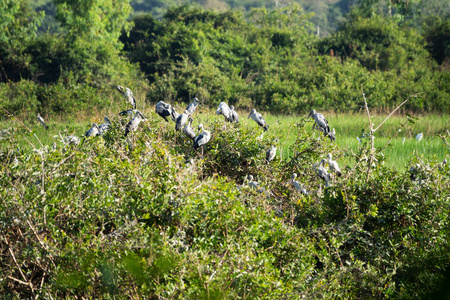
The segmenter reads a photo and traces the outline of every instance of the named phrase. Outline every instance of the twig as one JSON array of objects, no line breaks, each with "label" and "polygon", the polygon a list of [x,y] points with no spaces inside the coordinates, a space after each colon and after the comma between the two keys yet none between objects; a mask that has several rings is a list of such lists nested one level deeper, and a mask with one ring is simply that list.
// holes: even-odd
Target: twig
[{"label": "twig", "polygon": [[416,97],[423,93],[418,93],[410,96],[404,101],[388,115],[389,116],[384,119],[373,131],[374,132],[380,128],[382,124],[386,122],[398,109],[402,106],[412,97]]},{"label": "twig", "polygon": [[368,165],[366,178],[366,182],[368,182],[370,174],[370,171],[373,159],[374,142],[374,139],[373,132],[374,134],[373,125],[371,122],[370,114],[369,111],[365,95],[363,89],[362,85],[361,84],[361,88],[367,114],[369,123],[370,136],[371,140],[371,147],[370,152]]}]

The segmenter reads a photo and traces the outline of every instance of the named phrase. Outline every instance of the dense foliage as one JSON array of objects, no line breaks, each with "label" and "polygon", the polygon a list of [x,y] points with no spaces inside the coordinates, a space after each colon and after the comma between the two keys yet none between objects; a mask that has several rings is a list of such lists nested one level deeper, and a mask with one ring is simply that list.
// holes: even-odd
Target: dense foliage
[{"label": "dense foliage", "polygon": [[[326,188],[311,167],[331,152],[338,161],[342,152],[327,139],[313,139],[304,128],[312,124],[303,119],[290,132],[298,138],[292,148],[295,154],[290,161],[276,160],[265,164],[265,149],[273,143],[274,132],[260,138],[261,129],[216,121],[204,123],[213,134],[202,155],[192,150],[192,143],[183,138],[155,114],[137,130],[125,138],[123,134],[125,119],[111,116],[112,128],[102,137],[86,138],[78,146],[67,143],[62,132],[56,146],[41,146],[31,133],[17,123],[7,132],[2,132],[0,160],[0,231],[1,271],[0,294],[17,299],[36,297],[45,298],[196,298],[268,299],[281,298],[423,298],[442,287],[449,261],[450,170],[448,165],[418,159],[411,162],[415,169],[397,172],[383,166],[383,157],[379,151],[373,152],[367,143],[361,145],[355,168],[343,170],[343,175]],[[295,190],[288,181],[293,171],[311,194],[305,196]],[[248,187],[244,177],[253,174],[264,190],[260,192]],[[33,147],[17,148],[18,139],[27,139]]]}]

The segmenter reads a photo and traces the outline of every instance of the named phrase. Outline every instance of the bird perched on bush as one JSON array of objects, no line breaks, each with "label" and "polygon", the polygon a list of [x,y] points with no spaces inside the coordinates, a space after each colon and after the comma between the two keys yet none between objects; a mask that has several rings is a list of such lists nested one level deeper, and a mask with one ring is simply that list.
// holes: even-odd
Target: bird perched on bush
[{"label": "bird perched on bush", "polygon": [[290,182],[295,189],[296,191],[300,192],[304,195],[308,195],[309,194],[305,188],[301,186],[299,182],[297,180],[296,182],[297,174],[295,173],[293,173],[290,179]]},{"label": "bird perched on bush", "polygon": [[100,130],[100,135],[102,135],[107,132],[110,126],[111,126],[111,122],[107,116],[105,116],[104,119],[105,123],[102,124],[98,126]]},{"label": "bird perched on bush", "polygon": [[259,113],[254,109],[252,109],[248,117],[248,118],[252,118],[259,126],[263,127],[264,131],[267,131],[268,129],[268,125],[260,113]]},{"label": "bird perched on bush", "polygon": [[188,123],[184,126],[183,133],[189,138],[193,140],[196,138],[196,134],[191,125],[193,121],[192,117],[191,119],[190,117]]},{"label": "bird perched on bush", "polygon": [[94,137],[100,135],[101,130],[100,129],[96,123],[93,123],[92,127],[85,133],[85,137]]},{"label": "bird perched on bush", "polygon": [[133,119],[126,125],[125,130],[125,136],[126,136],[132,131],[133,131],[137,130],[138,126],[139,126],[140,122],[145,120],[145,117],[138,111],[137,111]]},{"label": "bird perched on bush", "polygon": [[315,125],[313,125],[313,130],[316,126],[316,124],[319,128],[318,129],[324,133],[324,136],[327,136],[329,134],[330,130],[328,123],[324,116],[320,113],[318,113],[314,110],[310,110],[312,111],[309,113],[308,117],[312,117],[315,121]]},{"label": "bird perched on bush", "polygon": [[199,102],[198,98],[195,97],[193,102],[188,105],[186,109],[189,113],[190,114],[192,114],[196,109],[199,104]]},{"label": "bird perched on bush", "polygon": [[220,115],[221,114],[224,116],[226,121],[231,122],[233,116],[230,107],[224,102],[220,102],[220,103],[217,110],[216,109],[216,114]]},{"label": "bird perched on bush", "polygon": [[134,96],[132,92],[129,88],[126,88],[122,86],[119,85],[116,87],[118,91],[122,93],[126,101],[130,103],[133,107],[133,109],[136,109],[136,101]]},{"label": "bird perched on bush", "polygon": [[188,110],[185,110],[185,112],[177,117],[176,122],[175,129],[176,131],[180,131],[183,127],[188,121],[190,114]]},{"label": "bird perched on bush", "polygon": [[203,130],[202,134],[201,132],[197,137],[195,137],[193,146],[195,150],[199,148],[200,147],[202,147],[202,156],[203,154],[203,146],[210,141],[211,137],[211,133],[209,131],[205,130],[202,124],[199,124],[198,128]]},{"label": "bird perched on bush", "polygon": [[332,159],[332,155],[330,152],[327,157],[328,159],[329,168],[331,172],[336,173],[338,177],[341,177],[342,173],[341,174],[340,168],[337,162],[333,160]]},{"label": "bird perched on bush", "polygon": [[239,117],[236,111],[235,110],[233,105],[230,106],[231,114],[231,121],[229,122],[235,123],[239,123]]},{"label": "bird perched on bush", "polygon": [[37,118],[41,125],[42,125],[47,131],[48,127],[45,123],[44,119],[41,117],[39,113],[37,114]]},{"label": "bird perched on bush", "polygon": [[166,118],[170,116],[171,118],[176,120],[176,119],[174,115],[175,111],[171,105],[166,103],[162,101],[160,101],[156,104],[155,109],[156,113],[162,117],[167,123],[168,121],[169,120]]}]

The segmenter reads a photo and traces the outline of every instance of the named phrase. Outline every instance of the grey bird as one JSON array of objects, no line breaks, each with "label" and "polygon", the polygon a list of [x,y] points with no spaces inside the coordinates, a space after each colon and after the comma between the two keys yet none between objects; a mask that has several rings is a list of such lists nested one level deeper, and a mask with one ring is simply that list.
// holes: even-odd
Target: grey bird
[{"label": "grey bird", "polygon": [[230,106],[231,114],[232,114],[231,117],[231,122],[234,123],[239,123],[239,117],[237,113],[234,109],[234,106],[232,105]]},{"label": "grey bird", "polygon": [[332,155],[331,153],[327,155],[328,161],[328,163],[330,171],[337,174],[338,177],[341,177],[342,175],[340,168],[337,162],[333,160],[332,159]]},{"label": "grey bird", "polygon": [[306,189],[302,186],[300,184],[297,180],[296,182],[297,174],[295,173],[293,173],[291,177],[290,182],[292,184],[296,191],[300,192],[304,195],[308,195],[309,194]]},{"label": "grey bird", "polygon": [[192,114],[196,109],[199,103],[199,102],[198,98],[195,97],[193,102],[188,105],[186,109],[189,113],[190,114]]},{"label": "grey bird", "polygon": [[176,121],[180,114],[177,112],[176,112],[174,107],[172,105],[171,110],[171,115],[170,115],[173,121],[176,122]]},{"label": "grey bird", "polygon": [[126,101],[130,103],[133,107],[133,109],[136,109],[136,101],[134,96],[132,92],[129,88],[126,88],[120,85],[119,85],[116,87],[118,91],[122,93]]},{"label": "grey bird", "polygon": [[[308,116],[308,117],[312,117],[315,121],[315,124],[316,124],[322,129],[318,129],[321,131],[327,136],[330,131],[330,127],[329,129],[328,123],[324,116],[321,113],[317,113],[315,110],[311,110],[311,111]],[[314,128],[315,125],[312,127]]]},{"label": "grey bird", "polygon": [[100,135],[102,135],[107,132],[110,126],[111,126],[111,122],[107,116],[105,116],[104,119],[105,123],[102,124],[98,126],[100,130]]},{"label": "grey bird", "polygon": [[64,141],[65,143],[70,145],[71,144],[78,145],[80,143],[80,139],[76,136],[72,135],[65,137]]},{"label": "grey bird", "polygon": [[194,140],[193,146],[195,150],[199,148],[200,147],[202,147],[202,156],[203,154],[203,146],[210,141],[211,137],[211,133],[209,131],[205,130],[202,124],[198,124],[200,125],[198,127],[204,131],[198,135]]},{"label": "grey bird", "polygon": [[85,137],[94,137],[100,135],[101,130],[100,129],[96,123],[93,123],[92,127],[85,133]]},{"label": "grey bird", "polygon": [[327,186],[331,179],[331,176],[323,166],[322,165],[327,161],[324,159],[322,159],[318,167],[317,166],[315,163],[314,167],[317,175],[326,182],[326,186]]},{"label": "grey bird", "polygon": [[41,125],[47,130],[48,128],[48,126],[46,125],[44,120],[38,112],[37,117],[37,118]]},{"label": "grey bird", "polygon": [[188,121],[190,114],[188,110],[185,110],[185,112],[177,117],[176,122],[175,129],[176,131],[180,131],[183,127]]},{"label": "grey bird", "polygon": [[259,113],[254,109],[252,109],[248,117],[248,118],[252,118],[259,126],[263,127],[264,131],[267,131],[268,129],[268,125],[260,113]]},{"label": "grey bird", "polygon": [[119,113],[120,116],[133,115],[139,110],[133,109],[127,109],[129,110],[125,110]]},{"label": "grey bird", "polygon": [[162,101],[160,101],[156,104],[155,109],[156,113],[162,117],[166,122],[169,122],[167,118],[168,117],[174,118],[173,114],[174,112],[171,105],[166,103]]},{"label": "grey bird", "polygon": [[274,145],[272,145],[266,152],[266,160],[267,164],[274,160],[274,159],[276,155],[277,147]]},{"label": "grey bird", "polygon": [[196,134],[191,125],[193,121],[192,117],[191,119],[190,117],[188,123],[184,126],[183,133],[189,138],[193,140],[196,138]]},{"label": "grey bird", "polygon": [[232,113],[230,107],[224,102],[220,102],[218,109],[216,110],[216,114],[220,115],[222,114],[225,118],[225,120],[231,122],[232,117]]},{"label": "grey bird", "polygon": [[253,175],[248,175],[246,178],[248,186],[253,189],[258,189],[259,187],[259,183],[253,180],[254,179]]},{"label": "grey bird", "polygon": [[138,111],[137,111],[135,116],[134,117],[125,127],[125,136],[126,136],[132,131],[133,131],[137,130],[138,126],[139,126],[140,122],[146,120],[144,116]]}]

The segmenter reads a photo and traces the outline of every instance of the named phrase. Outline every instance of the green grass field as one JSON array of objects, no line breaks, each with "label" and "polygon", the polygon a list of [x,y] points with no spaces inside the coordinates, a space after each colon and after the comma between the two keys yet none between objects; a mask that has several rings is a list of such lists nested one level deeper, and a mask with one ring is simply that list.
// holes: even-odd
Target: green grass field
[{"label": "green grass field", "polygon": [[[389,145],[383,152],[386,158],[385,164],[399,170],[403,169],[413,156],[417,155],[423,158],[441,161],[449,156],[448,149],[437,135],[444,130],[450,129],[450,119],[448,115],[426,115],[418,117],[414,124],[409,124],[405,126],[400,125],[406,121],[406,116],[393,115],[380,128],[375,134],[375,148],[384,147],[391,137],[393,138]],[[87,118],[80,114],[69,121],[59,117],[47,121],[50,130],[45,130],[34,117],[29,120],[5,120],[0,123],[0,131],[10,127],[23,128],[27,127],[34,132],[42,144],[49,145],[68,135],[74,135],[81,136],[89,129],[92,123],[102,124],[104,115],[115,116],[115,111],[100,112]],[[368,119],[364,112],[358,114],[345,114],[323,113],[327,119],[331,128],[336,129],[336,143],[346,154],[340,161],[341,167],[353,165],[354,161],[352,154],[356,152],[361,145],[356,138],[362,136],[362,129],[368,131]],[[269,125],[269,131],[265,133],[264,138],[272,139],[276,137],[280,139],[278,155],[281,155],[282,159],[290,159],[290,146],[296,141],[295,126],[306,115],[298,115],[280,116],[272,115],[262,112]],[[207,124],[214,121],[224,117],[216,115],[214,110],[207,110],[203,109],[195,112],[194,117],[194,127],[200,122]],[[242,126],[255,127],[255,133],[263,133],[254,121],[247,119],[249,111],[238,111]],[[161,126],[173,127],[173,123],[166,123],[153,111],[153,105],[147,104],[144,113],[148,119],[161,119]],[[30,143],[39,146],[37,139],[33,136],[25,139],[20,146],[25,147],[31,147]],[[310,124],[307,128],[315,138],[324,138],[319,131],[312,130],[313,120],[309,119]],[[386,118],[387,115],[373,115],[372,120],[376,127]],[[419,143],[415,137],[420,131],[425,136]],[[182,111],[183,107],[177,107],[177,111]]]}]

